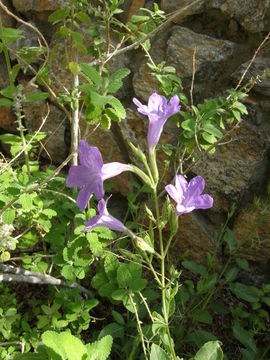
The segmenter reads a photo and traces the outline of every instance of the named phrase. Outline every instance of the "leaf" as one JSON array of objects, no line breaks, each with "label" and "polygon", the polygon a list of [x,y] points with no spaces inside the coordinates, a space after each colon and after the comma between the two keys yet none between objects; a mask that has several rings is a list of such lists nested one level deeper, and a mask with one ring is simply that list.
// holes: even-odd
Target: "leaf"
[{"label": "leaf", "polygon": [[106,335],[101,339],[93,343],[86,346],[88,355],[87,360],[106,360],[110,354],[113,341],[113,340],[112,336],[108,335]]},{"label": "leaf", "polygon": [[32,93],[27,93],[25,97],[26,98],[26,102],[33,102],[40,101],[44,100],[48,98],[49,94],[45,92],[30,92]]},{"label": "leaf", "polygon": [[99,338],[100,339],[107,335],[109,335],[113,338],[123,338],[124,336],[124,328],[123,326],[118,324],[118,323],[113,322],[107,325],[100,331]]},{"label": "leaf", "polygon": [[13,105],[13,101],[10,100],[5,98],[1,98],[0,101],[0,107],[5,106],[5,107],[9,107]]},{"label": "leaf", "polygon": [[241,354],[243,355],[242,360],[257,360],[257,356],[256,353],[253,352],[247,349],[240,349]]},{"label": "leaf", "polygon": [[193,320],[206,324],[212,324],[212,317],[207,310],[199,309],[197,310],[191,314]]},{"label": "leaf", "polygon": [[248,302],[259,302],[260,298],[260,292],[254,287],[248,286],[238,282],[230,284],[230,290],[235,294],[237,298],[244,300]]},{"label": "leaf", "polygon": [[248,261],[244,258],[237,258],[235,259],[236,263],[239,267],[240,268],[246,271],[250,270],[249,269],[249,266]]},{"label": "leaf", "polygon": [[79,13],[78,11],[75,15],[76,18],[82,22],[82,23],[89,24],[91,23],[91,19],[90,18],[85,12],[81,11]]},{"label": "leaf", "polygon": [[202,347],[196,354],[194,358],[191,360],[222,360],[223,358],[223,352],[220,346],[220,342],[218,341],[210,341],[206,343],[205,343]]},{"label": "leaf", "polygon": [[238,268],[234,267],[232,268],[226,273],[225,277],[227,282],[231,282],[235,280],[237,278],[238,272]]},{"label": "leaf", "polygon": [[[65,351],[60,341],[59,336],[60,335],[53,331],[46,331],[41,336],[43,344],[47,347],[47,351],[48,355],[52,357],[53,360],[58,360],[66,359],[66,356]],[[57,357],[54,355],[58,355]]]},{"label": "leaf", "polygon": [[61,346],[63,346],[65,352],[68,360],[82,360],[87,351],[86,347],[83,344],[79,338],[77,338],[66,331],[67,332],[60,333],[59,336]]},{"label": "leaf", "polygon": [[202,346],[207,342],[210,341],[214,341],[218,339],[215,336],[209,332],[202,330],[194,330],[196,331],[189,332],[187,335],[186,339],[192,344],[196,345],[198,348]]},{"label": "leaf", "polygon": [[117,270],[120,264],[116,257],[110,254],[109,254],[105,257],[104,266],[105,272],[108,278],[112,280],[116,278],[117,274]]},{"label": "leaf", "polygon": [[246,347],[251,350],[255,353],[257,352],[256,344],[249,332],[244,329],[240,324],[236,323],[233,326],[233,334],[236,339],[242,344]]},{"label": "leaf", "polygon": [[127,265],[123,264],[120,264],[117,270],[117,281],[120,288],[125,288],[129,287],[129,283],[130,285],[133,279],[133,278],[129,270]]},{"label": "leaf", "polygon": [[2,30],[0,33],[0,39],[5,43],[15,42],[19,39],[24,37],[23,35],[23,31],[15,28],[2,27],[1,30]]},{"label": "leaf", "polygon": [[126,111],[122,104],[116,97],[112,96],[107,96],[107,102],[112,106],[116,113],[119,118],[120,119],[124,119],[126,116]]},{"label": "leaf", "polygon": [[80,66],[81,69],[85,75],[87,75],[88,78],[97,85],[100,86],[102,85],[102,78],[98,72],[95,68],[90,66],[86,63],[81,63]]},{"label": "leaf", "polygon": [[170,358],[167,354],[162,348],[155,344],[152,344],[151,348],[150,359],[151,360],[170,360]]},{"label": "leaf", "polygon": [[29,211],[30,209],[31,211],[32,205],[32,198],[29,194],[25,193],[21,195],[20,195],[19,199],[23,208],[24,209]]},{"label": "leaf", "polygon": [[214,273],[214,274],[207,276],[207,277],[200,280],[197,285],[197,290],[199,294],[205,293],[214,288],[215,285],[218,277],[217,273]]},{"label": "leaf", "polygon": [[224,236],[224,240],[227,244],[231,253],[235,251],[237,248],[237,244],[236,240],[232,231],[227,227]]},{"label": "leaf", "polygon": [[207,274],[206,266],[198,264],[192,261],[186,260],[182,262],[182,265],[187,269],[196,274],[205,275]]},{"label": "leaf", "polygon": [[121,68],[112,75],[109,78],[109,84],[107,90],[108,93],[114,93],[116,92],[121,88],[123,84],[122,79],[129,75],[130,74],[130,70],[127,68]]},{"label": "leaf", "polygon": [[120,325],[124,325],[125,323],[123,316],[118,312],[114,310],[112,310],[112,315],[115,321]]},{"label": "leaf", "polygon": [[79,64],[75,62],[69,62],[69,69],[73,75],[78,75],[80,70]]},{"label": "leaf", "polygon": [[9,208],[7,210],[6,209],[2,215],[2,221],[4,224],[8,224],[8,225],[12,224],[15,218],[15,209]]},{"label": "leaf", "polygon": [[67,8],[62,8],[55,11],[48,17],[48,21],[52,23],[53,24],[55,24],[63,20],[67,17],[69,13],[69,9]]},{"label": "leaf", "polygon": [[203,139],[210,144],[214,144],[217,140],[215,136],[211,134],[210,134],[207,132],[203,132],[202,135]]}]

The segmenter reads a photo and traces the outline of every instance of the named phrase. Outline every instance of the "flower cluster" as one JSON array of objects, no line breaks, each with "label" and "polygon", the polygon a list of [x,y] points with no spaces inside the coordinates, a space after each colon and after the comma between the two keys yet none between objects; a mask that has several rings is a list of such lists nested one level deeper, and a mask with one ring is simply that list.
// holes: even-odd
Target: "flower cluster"
[{"label": "flower cluster", "polygon": [[[132,171],[138,174],[139,169],[131,165],[114,162],[103,164],[102,156],[97,148],[89,146],[86,141],[82,140],[79,143],[79,153],[80,165],[71,167],[66,182],[69,187],[80,187],[79,194],[77,198],[77,204],[81,211],[85,209],[93,193],[99,201],[98,206],[98,214],[85,223],[85,228],[83,232],[89,231],[96,227],[101,226],[109,228],[116,231],[126,231],[130,234],[130,230],[125,227],[121,222],[109,214],[107,207],[107,200],[103,200],[104,194],[103,181],[118,175],[125,171]],[[202,194],[205,186],[205,182],[203,178],[199,176],[194,177],[188,184],[183,175],[176,175],[175,185],[169,184],[165,188],[170,197],[176,202],[176,207],[175,211],[177,215],[185,214],[197,209],[207,209],[213,206],[213,200],[211,196],[207,194]],[[156,146],[160,138],[166,120],[180,110],[179,99],[176,95],[172,97],[168,103],[165,97],[154,93],[149,98],[148,105],[143,105],[138,99],[134,98],[132,102],[137,106],[140,113],[149,117],[149,125],[147,138],[148,140],[149,153],[154,154]]]}]

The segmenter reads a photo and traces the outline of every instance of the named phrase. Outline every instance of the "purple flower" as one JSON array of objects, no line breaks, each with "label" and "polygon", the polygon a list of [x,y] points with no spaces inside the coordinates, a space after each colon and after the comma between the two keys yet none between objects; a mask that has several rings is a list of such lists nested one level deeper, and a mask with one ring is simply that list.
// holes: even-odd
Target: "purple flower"
[{"label": "purple flower", "polygon": [[206,194],[201,195],[205,186],[205,182],[202,176],[197,176],[190,180],[189,184],[182,175],[176,175],[175,186],[171,185],[171,184],[166,186],[165,189],[173,200],[177,203],[176,210],[176,214],[179,215],[191,212],[195,209],[207,209],[213,207],[213,199],[210,195]]},{"label": "purple flower", "polygon": [[127,229],[122,222],[121,222],[109,214],[106,206],[107,204],[108,198],[107,200],[101,199],[98,204],[98,212],[99,214],[91,218],[89,221],[85,222],[86,228],[82,231],[85,232],[89,231],[96,227],[106,227],[112,230],[117,231],[124,232],[122,231],[127,231]]},{"label": "purple flower", "polygon": [[66,180],[66,184],[70,187],[79,187],[80,191],[77,200],[77,204],[81,211],[85,209],[92,194],[94,193],[97,198],[100,199],[104,196],[103,181],[107,179],[118,175],[124,171],[130,171],[132,166],[116,162],[105,164],[103,164],[102,156],[98,149],[99,148],[89,146],[85,140],[81,140],[78,147],[80,163],[78,166],[72,166],[69,170],[69,174]]},{"label": "purple flower", "polygon": [[163,130],[163,127],[167,119],[171,116],[175,114],[180,110],[179,99],[177,95],[173,96],[168,103],[165,97],[160,95],[154,92],[149,98],[148,102],[148,106],[142,104],[138,99],[134,98],[133,99],[134,104],[138,107],[137,111],[144,115],[148,116],[149,120],[148,137],[147,135],[149,149],[154,149],[158,142],[160,137]]}]

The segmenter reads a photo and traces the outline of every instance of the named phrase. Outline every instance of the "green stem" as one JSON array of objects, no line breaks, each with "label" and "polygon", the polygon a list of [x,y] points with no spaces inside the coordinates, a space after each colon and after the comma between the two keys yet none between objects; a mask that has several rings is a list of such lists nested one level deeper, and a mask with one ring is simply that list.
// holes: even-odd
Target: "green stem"
[{"label": "green stem", "polygon": [[143,349],[144,355],[146,360],[147,360],[147,353],[144,341],[144,338],[141,326],[141,324],[137,310],[136,305],[133,300],[132,296],[133,295],[129,293],[128,295],[131,303],[133,307],[135,314],[138,327],[138,331],[140,335]]},{"label": "green stem", "polygon": [[153,179],[154,177],[155,184],[157,184],[159,179],[159,174],[157,166],[156,157],[156,153],[155,149],[149,149],[149,155],[150,165],[153,175]]},{"label": "green stem", "polygon": [[[170,349],[172,355],[174,360],[177,360],[174,347],[170,332],[169,325],[166,300],[166,293],[165,272],[165,263],[164,246],[163,242],[161,225],[160,220],[160,216],[157,193],[155,188],[153,192],[154,194],[155,207],[156,211],[157,225],[158,229],[160,246],[161,264],[161,282],[162,300],[162,304],[163,314],[165,322],[166,330],[168,336]],[[150,162],[151,160],[151,154],[150,156]],[[153,159],[155,160],[155,156]]]}]

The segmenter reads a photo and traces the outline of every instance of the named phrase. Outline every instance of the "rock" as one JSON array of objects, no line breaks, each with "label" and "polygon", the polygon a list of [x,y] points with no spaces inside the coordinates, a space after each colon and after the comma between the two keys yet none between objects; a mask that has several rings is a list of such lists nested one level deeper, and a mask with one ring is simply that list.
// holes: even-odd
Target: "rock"
[{"label": "rock", "polygon": [[226,0],[210,0],[206,2],[207,8],[216,9],[220,10],[224,15],[228,16],[228,18],[234,18],[245,29],[250,32],[255,33],[264,31],[268,32],[270,28],[270,0],[255,0],[251,1],[241,0],[236,1]]},{"label": "rock", "polygon": [[[162,3],[162,8],[166,13],[170,13],[174,11],[180,10],[180,9],[185,7],[191,4],[191,1],[189,0],[163,0]],[[205,2],[206,1],[202,0],[201,2],[192,7],[192,14],[198,13],[202,11],[203,6]]]},{"label": "rock", "polygon": [[266,204],[260,203],[258,207],[256,207],[252,204],[248,204],[243,208],[241,210],[234,222],[232,230],[239,247],[237,254],[238,257],[242,257],[265,265],[270,259],[270,206]]},{"label": "rock", "polygon": [[[0,9],[0,15],[3,28],[4,27],[15,27],[16,22],[14,18],[9,15],[1,8]],[[10,11],[10,1],[8,0],[2,0],[3,5],[7,6]]]},{"label": "rock", "polygon": [[190,213],[179,217],[179,228],[175,245],[175,247],[172,251],[177,254],[177,258],[178,262],[180,257],[182,260],[184,256],[185,257],[198,263],[206,263],[206,252],[213,253],[214,247],[212,241],[212,235],[209,230],[211,227],[202,220],[200,214]]},{"label": "rock", "polygon": [[214,155],[208,156],[197,164],[193,169],[196,175],[200,175],[204,177],[206,184],[206,188],[205,192],[211,195],[214,199],[214,205],[211,211],[219,213],[228,212],[233,203],[239,204],[246,192],[249,196],[253,196],[252,192],[248,191],[253,187],[262,183],[267,170],[266,156],[269,149],[269,136],[266,131],[259,130],[258,128],[249,124],[244,120],[232,136],[232,141],[225,145],[218,146]]},{"label": "rock", "polygon": [[0,128],[9,133],[9,132],[13,133],[16,132],[17,129],[16,118],[14,114],[9,107],[1,106],[0,109]]},{"label": "rock", "polygon": [[38,12],[49,11],[54,9],[54,6],[52,5],[50,0],[12,0],[12,3],[17,12],[25,13],[30,11],[34,12]]},{"label": "rock", "polygon": [[[13,51],[19,51],[24,47],[40,47],[39,37],[37,33],[29,27],[23,24],[18,27],[19,28],[17,29],[22,31],[22,38],[17,39],[17,41],[15,42],[10,43],[9,46]],[[9,54],[12,61],[13,60],[17,59],[15,55],[10,50]],[[31,24],[35,26],[34,22]]]},{"label": "rock", "polygon": [[3,54],[0,54],[0,89],[3,89],[10,85],[9,78],[6,62]]},{"label": "rock", "polygon": [[[257,81],[252,90],[259,94],[265,95],[270,97],[270,58],[256,57],[249,69],[246,73],[243,81],[242,85],[248,82],[252,78],[255,80],[258,75],[260,77],[260,81]],[[240,79],[250,63],[250,60],[243,64],[232,74],[232,78],[236,84],[237,84]]]},{"label": "rock", "polygon": [[216,39],[209,36],[196,33],[186,28],[178,26],[172,28],[172,34],[167,43],[167,54],[166,58],[169,64],[175,67],[177,75],[182,79],[191,78],[193,71],[193,54],[196,47],[195,62],[195,72],[194,95],[202,93],[204,98],[214,96],[219,83],[220,81],[220,86],[224,91],[224,70],[226,69],[226,65],[237,48],[237,44],[229,41]]},{"label": "rock", "polygon": [[[53,105],[50,105],[50,113],[41,131],[48,132],[48,135],[42,142],[44,150],[42,151],[42,155],[48,158],[55,164],[59,164],[63,162],[68,155],[69,151],[69,148],[66,143],[65,138],[66,132],[69,131],[69,124],[63,112]],[[29,132],[35,132],[40,126],[43,120],[47,113],[47,107],[45,102],[35,102],[28,104],[24,104],[23,109],[25,116],[25,125]]]}]

